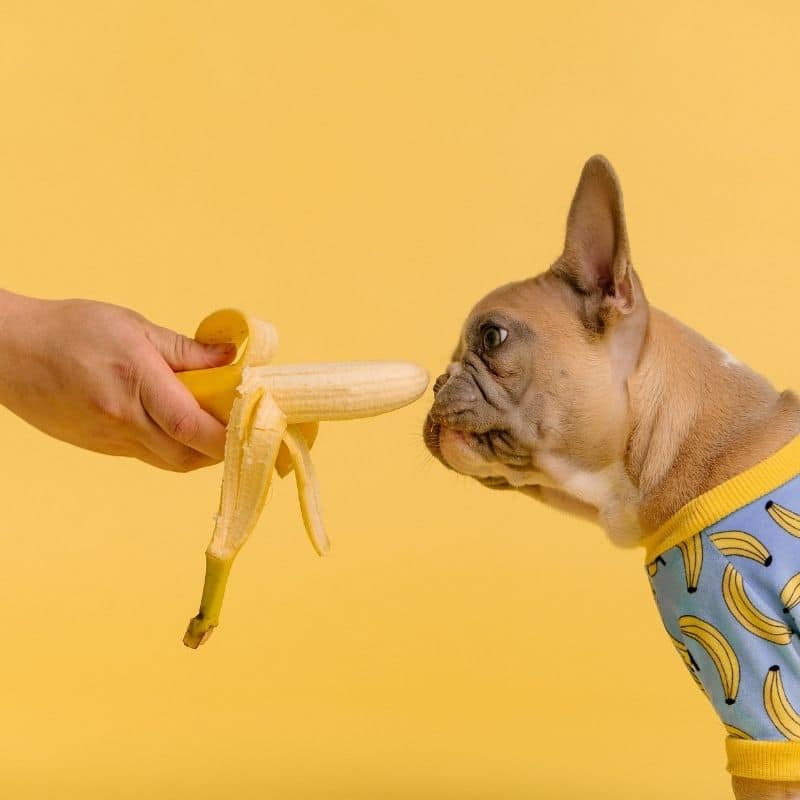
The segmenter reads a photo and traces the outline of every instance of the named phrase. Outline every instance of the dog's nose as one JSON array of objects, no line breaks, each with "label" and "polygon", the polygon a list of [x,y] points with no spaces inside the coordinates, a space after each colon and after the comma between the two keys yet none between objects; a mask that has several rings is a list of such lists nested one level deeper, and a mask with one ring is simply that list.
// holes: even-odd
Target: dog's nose
[{"label": "dog's nose", "polygon": [[460,364],[455,363],[448,366],[446,373],[439,376],[436,380],[434,386],[435,399],[429,414],[432,421],[441,424],[451,424],[455,418],[469,411],[478,399],[478,395],[468,375]]},{"label": "dog's nose", "polygon": [[458,362],[451,362],[447,367],[445,373],[441,374],[435,381],[433,389],[434,394],[437,394],[442,387],[447,383],[450,378],[459,376],[463,371],[463,366]]}]

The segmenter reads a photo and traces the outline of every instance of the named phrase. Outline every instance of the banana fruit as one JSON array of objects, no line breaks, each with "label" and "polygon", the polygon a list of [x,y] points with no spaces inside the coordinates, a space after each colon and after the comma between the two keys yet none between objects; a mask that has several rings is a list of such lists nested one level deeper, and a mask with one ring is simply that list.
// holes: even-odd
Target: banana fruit
[{"label": "banana fruit", "polygon": [[738,694],[741,675],[740,663],[732,647],[725,637],[717,628],[706,621],[692,615],[687,615],[679,617],[679,626],[683,635],[697,642],[708,654],[715,666],[720,677],[726,704],[730,705],[734,703]]},{"label": "banana fruit", "polygon": [[746,630],[763,639],[778,645],[788,645],[792,638],[792,631],[784,622],[770,618],[757,609],[745,592],[743,576],[729,563],[725,569],[722,581],[722,590],[723,598],[730,612]]},{"label": "banana fruit", "polygon": [[239,356],[234,364],[218,368],[178,373],[178,378],[192,391],[201,406],[228,424],[220,501],[212,538],[206,552],[206,572],[199,612],[189,623],[183,642],[194,649],[204,642],[218,624],[226,584],[233,561],[257,523],[275,470],[281,477],[294,469],[302,517],[310,540],[317,554],[327,554],[329,546],[321,515],[318,484],[310,454],[320,421],[356,419],[389,412],[417,400],[428,386],[428,373],[416,364],[401,362],[354,362],[272,366],[267,364],[277,351],[277,333],[272,325],[256,320],[230,308],[210,314],[200,325],[195,337],[201,342],[236,342]]},{"label": "banana fruit", "polygon": [[796,537],[800,537],[800,515],[793,511],[770,500],[765,505],[765,509],[775,522],[788,533]]},{"label": "banana fruit", "polygon": [[776,664],[768,670],[763,688],[763,701],[766,712],[778,730],[789,740],[800,740],[800,715],[790,703],[780,673],[780,669]]}]

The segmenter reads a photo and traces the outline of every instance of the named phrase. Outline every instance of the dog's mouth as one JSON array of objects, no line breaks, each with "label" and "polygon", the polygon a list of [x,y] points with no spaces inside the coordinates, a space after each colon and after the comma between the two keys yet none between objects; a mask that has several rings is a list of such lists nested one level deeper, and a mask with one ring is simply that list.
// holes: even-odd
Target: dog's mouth
[{"label": "dog's mouth", "polygon": [[516,470],[521,472],[531,468],[531,455],[522,453],[516,448],[510,434],[501,430],[478,432],[459,428],[436,421],[429,415],[426,420],[423,431],[423,439],[430,452],[447,468],[477,479],[484,485],[491,488],[514,488],[514,484],[507,477]]},{"label": "dog's mouth", "polygon": [[440,445],[440,435],[441,427],[439,423],[433,421],[429,413],[426,419],[423,428],[423,439],[425,444],[428,449],[438,460],[442,461]]}]

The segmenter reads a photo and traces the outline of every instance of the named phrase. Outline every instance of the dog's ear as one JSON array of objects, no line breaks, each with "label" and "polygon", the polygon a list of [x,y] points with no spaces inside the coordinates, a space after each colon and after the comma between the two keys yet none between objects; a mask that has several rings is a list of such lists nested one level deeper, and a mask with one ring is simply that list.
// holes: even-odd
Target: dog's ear
[{"label": "dog's ear", "polygon": [[615,316],[628,314],[634,309],[635,293],[627,232],[624,215],[622,193],[618,179],[610,163],[602,155],[594,155],[585,164],[569,211],[564,251],[553,267],[554,272],[568,282],[576,292],[586,298],[586,323],[602,330]]}]

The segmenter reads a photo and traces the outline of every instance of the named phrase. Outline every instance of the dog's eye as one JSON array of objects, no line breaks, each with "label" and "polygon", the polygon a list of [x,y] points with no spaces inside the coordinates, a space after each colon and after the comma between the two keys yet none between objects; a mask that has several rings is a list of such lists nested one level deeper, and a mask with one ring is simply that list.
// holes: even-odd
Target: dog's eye
[{"label": "dog's eye", "polygon": [[505,341],[508,335],[508,331],[502,328],[495,326],[487,327],[483,334],[483,347],[487,350],[491,350],[495,348]]}]

